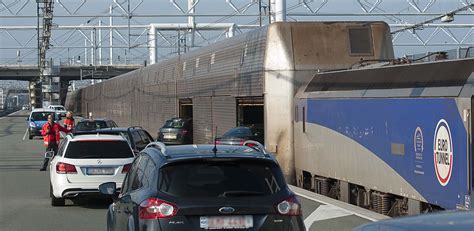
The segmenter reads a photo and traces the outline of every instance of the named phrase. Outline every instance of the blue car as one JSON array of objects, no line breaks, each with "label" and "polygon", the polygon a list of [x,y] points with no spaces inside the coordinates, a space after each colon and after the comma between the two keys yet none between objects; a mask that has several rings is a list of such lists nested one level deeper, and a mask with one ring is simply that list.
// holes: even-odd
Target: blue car
[{"label": "blue car", "polygon": [[26,119],[28,128],[28,136],[30,140],[35,136],[41,136],[41,131],[42,127],[47,121],[48,115],[52,114],[53,116],[54,114],[55,121],[57,121],[61,120],[60,116],[52,109],[38,108],[39,109],[34,109]]},{"label": "blue car", "polygon": [[384,230],[397,231],[428,230],[432,231],[451,230],[461,231],[468,230],[474,230],[474,211],[465,212],[467,211],[449,211],[447,212],[441,212],[415,216],[385,220],[360,226],[354,229],[354,231],[377,231]]}]

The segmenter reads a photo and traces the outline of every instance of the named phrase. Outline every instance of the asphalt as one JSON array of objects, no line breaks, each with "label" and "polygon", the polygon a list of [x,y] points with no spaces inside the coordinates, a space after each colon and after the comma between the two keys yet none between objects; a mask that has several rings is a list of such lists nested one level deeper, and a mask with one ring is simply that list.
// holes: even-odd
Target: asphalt
[{"label": "asphalt", "polygon": [[[43,159],[44,148],[40,136],[30,141],[25,134],[27,126],[25,119],[29,111],[20,111],[5,117],[0,117],[0,230],[106,230],[106,212],[110,201],[99,199],[77,201],[73,202],[68,200],[65,207],[54,207],[50,206],[49,189],[49,172],[39,172]],[[302,204],[303,216],[308,230],[339,230],[351,230],[359,225],[386,218],[386,217],[366,210],[321,196],[308,191],[291,187],[299,195],[299,199]]]},{"label": "asphalt", "polygon": [[41,138],[36,136],[34,140],[23,139],[27,127],[25,119],[28,112],[21,111],[7,117],[0,117],[0,230],[106,230],[106,211],[109,202],[101,200],[80,201],[75,204],[68,200],[66,207],[53,207],[50,204],[49,191],[49,173],[38,171],[42,164],[44,149]]}]

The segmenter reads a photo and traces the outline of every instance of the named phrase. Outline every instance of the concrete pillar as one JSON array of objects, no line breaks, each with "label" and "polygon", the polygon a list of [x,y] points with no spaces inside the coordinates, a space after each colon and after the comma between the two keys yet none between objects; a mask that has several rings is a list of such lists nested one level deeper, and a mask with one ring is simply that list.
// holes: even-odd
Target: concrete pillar
[{"label": "concrete pillar", "polygon": [[103,21],[99,20],[99,24],[98,39],[98,65],[101,66],[102,64],[102,28],[99,26],[102,26],[102,22]]},{"label": "concrete pillar", "polygon": [[[189,40],[190,47],[194,47],[195,43],[195,17],[193,16],[188,16],[188,27],[192,28],[190,29],[190,33]],[[188,14],[194,14],[195,12],[194,3],[195,5],[195,0],[188,0]]]},{"label": "concrete pillar", "polygon": [[83,65],[87,65],[88,63],[88,44],[87,39],[84,39],[84,58]]},{"label": "concrete pillar", "polygon": [[273,15],[273,19],[272,23],[275,22],[285,22],[286,20],[286,0],[271,0],[271,10]]},{"label": "concrete pillar", "polygon": [[92,30],[91,33],[90,37],[91,43],[90,53],[91,57],[91,64],[95,66],[96,62],[95,53],[95,30]]},{"label": "concrete pillar", "polygon": [[227,37],[229,38],[234,36],[235,34],[236,29],[236,25],[234,24],[230,27],[229,28],[227,33]]},{"label": "concrete pillar", "polygon": [[155,64],[157,61],[156,38],[156,29],[155,25],[151,24],[149,30],[149,36],[148,40],[149,46],[149,61],[150,65]]},{"label": "concrete pillar", "polygon": [[[113,65],[113,31],[112,27],[113,23],[113,17],[111,16],[109,18],[109,25],[111,26],[109,30],[109,64],[112,65]],[[112,5],[110,5],[109,12],[110,15],[112,15],[113,11],[113,9]]]}]

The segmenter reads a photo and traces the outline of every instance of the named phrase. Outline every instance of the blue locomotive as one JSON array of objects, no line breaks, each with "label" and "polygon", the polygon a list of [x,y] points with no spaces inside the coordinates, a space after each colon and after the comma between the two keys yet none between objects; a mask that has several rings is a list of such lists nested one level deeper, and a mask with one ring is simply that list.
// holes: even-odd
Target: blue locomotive
[{"label": "blue locomotive", "polygon": [[294,138],[295,162],[298,184],[302,187],[389,215],[414,214],[435,209],[470,209],[473,185],[472,126],[473,121],[471,111],[473,107],[474,59],[443,61],[430,63],[397,65],[356,70],[338,71],[318,74],[306,85],[300,89],[295,100],[295,115]]}]

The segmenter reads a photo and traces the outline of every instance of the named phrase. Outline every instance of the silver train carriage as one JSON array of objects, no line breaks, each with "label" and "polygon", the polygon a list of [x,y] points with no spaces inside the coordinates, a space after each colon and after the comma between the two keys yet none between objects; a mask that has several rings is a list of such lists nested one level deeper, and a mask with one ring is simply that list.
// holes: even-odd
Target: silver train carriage
[{"label": "silver train carriage", "polygon": [[114,119],[120,126],[139,125],[154,133],[168,119],[176,116],[193,118],[193,143],[210,143],[214,137],[237,125],[259,124],[264,126],[266,147],[275,154],[290,183],[294,181],[293,125],[294,99],[297,88],[311,79],[317,73],[325,70],[347,68],[361,59],[393,59],[393,50],[389,26],[383,22],[299,22],[295,23],[275,23],[257,30],[227,39],[216,43],[102,82],[67,94],[66,107],[82,115],[88,115],[90,111],[94,117],[108,117]]}]

